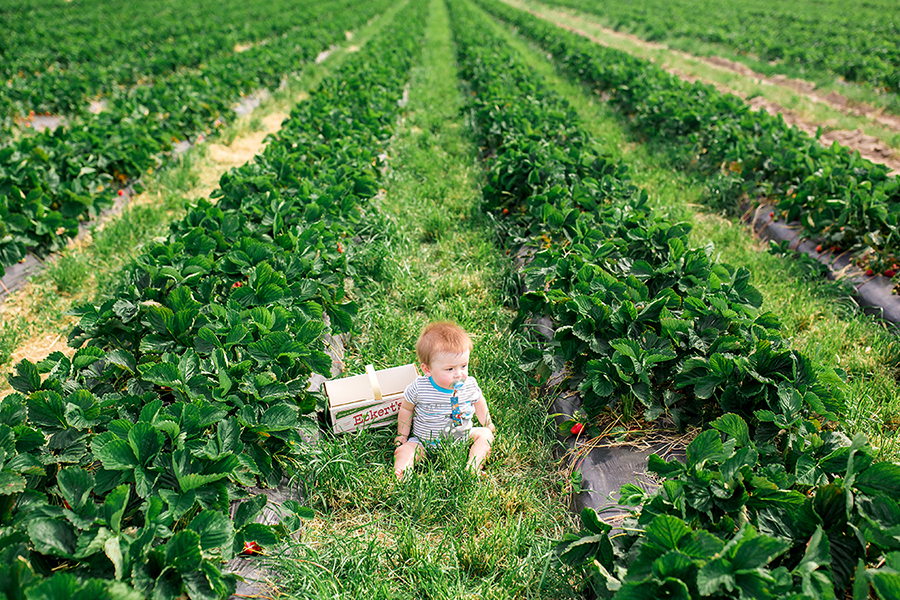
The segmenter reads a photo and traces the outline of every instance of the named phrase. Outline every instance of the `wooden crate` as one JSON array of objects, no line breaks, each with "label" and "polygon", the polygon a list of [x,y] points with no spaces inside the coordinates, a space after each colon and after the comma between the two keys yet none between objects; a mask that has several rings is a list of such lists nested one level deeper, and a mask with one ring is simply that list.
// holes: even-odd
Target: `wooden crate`
[{"label": "wooden crate", "polygon": [[405,388],[420,375],[415,363],[376,371],[372,365],[367,365],[365,374],[358,375],[324,382],[325,393],[328,399],[329,417],[334,429],[335,433],[350,432],[363,428],[378,427],[396,423]]}]

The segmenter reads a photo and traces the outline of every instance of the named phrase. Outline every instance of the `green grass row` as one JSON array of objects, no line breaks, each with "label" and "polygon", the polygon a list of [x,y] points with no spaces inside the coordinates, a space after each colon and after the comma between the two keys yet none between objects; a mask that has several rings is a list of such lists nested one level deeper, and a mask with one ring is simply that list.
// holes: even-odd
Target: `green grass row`
[{"label": "green grass row", "polygon": [[398,483],[392,470],[394,429],[390,428],[324,438],[302,474],[309,503],[317,511],[290,557],[271,557],[279,592],[286,598],[452,599],[459,598],[578,598],[566,574],[553,558],[553,540],[572,524],[557,479],[545,404],[532,396],[528,382],[516,364],[517,340],[508,330],[512,315],[503,305],[501,286],[509,261],[492,243],[492,226],[479,210],[481,176],[472,142],[460,112],[464,100],[458,92],[446,10],[442,0],[434,0],[421,65],[413,71],[407,114],[388,151],[390,178],[365,244],[355,249],[359,275],[356,289],[360,332],[350,340],[346,371],[358,374],[368,362],[382,368],[415,361],[413,347],[421,327],[432,319],[454,319],[468,330],[474,341],[471,370],[485,392],[498,433],[484,476],[475,479],[466,469],[466,448],[450,449],[417,465],[415,471]]}]

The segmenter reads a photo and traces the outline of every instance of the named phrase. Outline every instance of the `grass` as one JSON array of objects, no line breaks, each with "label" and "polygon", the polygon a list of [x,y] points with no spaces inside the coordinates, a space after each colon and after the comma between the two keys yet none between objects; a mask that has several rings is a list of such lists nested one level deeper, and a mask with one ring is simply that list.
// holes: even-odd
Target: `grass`
[{"label": "grass", "polygon": [[446,10],[441,0],[434,0],[421,66],[413,71],[408,112],[390,147],[390,168],[385,193],[379,196],[371,216],[373,237],[355,248],[361,266],[354,294],[359,304],[359,332],[349,341],[346,371],[359,374],[367,363],[382,367],[414,362],[414,343],[422,326],[434,319],[453,319],[468,330],[475,343],[469,372],[479,380],[497,427],[497,437],[484,474],[477,478],[466,470],[466,446],[454,446],[417,464],[415,470],[398,483],[392,471],[394,427],[337,436],[327,435],[319,441],[301,475],[308,501],[316,512],[291,555],[272,557],[280,594],[295,598],[576,598],[566,573],[552,559],[552,547],[573,519],[563,505],[544,400],[532,397],[527,380],[515,363],[517,337],[507,329],[513,314],[502,306],[499,285],[507,260],[491,242],[491,228],[478,210],[480,177],[475,151],[460,117],[462,99],[457,89]]},{"label": "grass", "polygon": [[744,224],[704,205],[710,181],[685,166],[687,162],[675,147],[649,143],[629,129],[627,121],[582,85],[560,76],[546,54],[523,39],[498,25],[499,29],[520,53],[523,61],[541,74],[548,86],[564,96],[580,116],[585,129],[593,135],[605,153],[630,166],[633,184],[648,191],[661,213],[676,221],[685,221],[693,226],[692,243],[695,247],[713,243],[718,260],[736,266],[745,266],[753,272],[752,282],[766,298],[762,309],[774,312],[782,321],[784,335],[792,339],[793,345],[820,363],[846,371],[848,375],[848,412],[844,426],[849,433],[865,432],[886,458],[900,454],[896,431],[900,422],[900,389],[896,383],[900,363],[900,344],[893,329],[858,310],[843,288],[818,277],[810,277],[797,259],[769,254]]},{"label": "grass", "polygon": [[[208,145],[200,144],[171,160],[159,170],[141,177],[147,193],[129,204],[120,214],[105,220],[101,227],[92,230],[90,238],[72,245],[48,260],[46,270],[33,277],[27,287],[11,295],[0,306],[0,371],[7,372],[23,355],[35,361],[44,358],[43,350],[66,350],[65,339],[75,321],[65,313],[74,305],[87,302],[99,303],[115,290],[122,267],[139,254],[146,243],[167,232],[169,223],[181,216],[198,195],[203,175],[220,168],[210,158]],[[328,73],[337,67],[347,56],[349,47],[363,45],[400,6],[388,10],[382,18],[375,19],[334,50],[326,62],[307,66],[288,80],[288,85],[277,91],[252,113],[225,126],[212,141],[229,146],[264,129],[264,117],[286,112]],[[2,377],[0,393],[4,391],[7,382]]]}]

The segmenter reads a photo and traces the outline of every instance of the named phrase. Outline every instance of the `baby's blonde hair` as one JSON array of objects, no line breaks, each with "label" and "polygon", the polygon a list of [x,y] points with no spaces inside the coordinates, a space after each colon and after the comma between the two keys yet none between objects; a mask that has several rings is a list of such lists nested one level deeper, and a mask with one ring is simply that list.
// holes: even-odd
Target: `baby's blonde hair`
[{"label": "baby's blonde hair", "polygon": [[473,344],[468,334],[460,327],[454,323],[441,321],[428,324],[422,331],[416,344],[416,352],[420,363],[430,367],[433,359],[438,353],[459,354],[472,350]]}]

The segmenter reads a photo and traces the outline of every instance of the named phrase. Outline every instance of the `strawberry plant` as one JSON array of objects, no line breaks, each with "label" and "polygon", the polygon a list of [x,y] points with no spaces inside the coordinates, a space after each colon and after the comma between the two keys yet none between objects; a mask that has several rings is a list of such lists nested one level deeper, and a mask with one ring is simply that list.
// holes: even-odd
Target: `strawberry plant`
[{"label": "strawberry plant", "polygon": [[78,221],[95,216],[114,201],[118,186],[159,165],[173,148],[173,141],[191,139],[213,130],[223,116],[233,115],[233,105],[242,96],[263,88],[274,89],[302,62],[313,59],[323,48],[383,8],[383,3],[368,3],[363,10],[342,0],[334,0],[328,4],[304,7],[301,17],[306,23],[271,41],[239,53],[228,53],[211,60],[198,71],[178,70],[153,83],[126,88],[111,96],[107,110],[95,115],[86,115],[67,126],[22,137],[0,149],[0,214],[4,215],[4,226],[0,233],[0,274],[30,251],[42,256],[61,247],[78,232]]},{"label": "strawberry plant", "polygon": [[[678,44],[686,40],[699,40],[726,47],[740,55],[758,57],[753,66],[771,71],[780,68],[766,63],[770,61],[796,68],[829,71],[849,81],[868,83],[871,87],[897,94],[899,90],[900,53],[887,50],[893,31],[881,17],[895,8],[892,4],[874,2],[849,13],[836,5],[828,6],[805,2],[792,3],[789,7],[776,2],[760,2],[747,6],[740,3],[664,2],[649,0],[627,5],[598,4],[581,0],[551,0],[550,4],[566,6],[601,15],[612,21],[616,29],[631,31],[652,40]],[[677,22],[679,27],[670,27],[672,22]]]},{"label": "strawberry plant", "polygon": [[356,307],[345,298],[344,281],[353,272],[348,253],[338,252],[338,239],[356,233],[363,207],[380,183],[376,159],[400,110],[398,104],[424,28],[426,4],[407,4],[382,31],[292,113],[291,120],[255,161],[224,176],[217,203],[202,201],[127,268],[112,299],[74,309],[79,321],[68,339],[78,350],[71,359],[57,352],[36,364],[22,360],[8,379],[15,392],[0,400],[0,543],[0,593],[40,597],[86,589],[101,597],[226,598],[234,592],[237,576],[222,571],[222,562],[247,550],[275,548],[311,513],[294,500],[284,505],[292,513],[275,526],[255,522],[267,502],[266,495],[249,496],[246,488],[279,486],[310,454],[304,437],[314,431],[316,396],[307,390],[311,373],[330,374],[332,360],[324,351],[324,332],[350,330]]},{"label": "strawberry plant", "polygon": [[821,239],[823,248],[863,255],[873,254],[886,263],[898,254],[897,209],[900,204],[900,184],[883,165],[872,164],[837,144],[824,148],[815,139],[764,111],[754,111],[740,98],[719,92],[710,85],[682,81],[647,61],[598,44],[496,0],[478,0],[488,11],[513,25],[549,52],[562,70],[608,97],[608,101],[627,117],[638,133],[681,148],[684,160],[710,176],[710,199],[735,208],[747,198],[767,197],[777,204],[777,213],[789,221],[797,221],[808,237]]},{"label": "strawberry plant", "polygon": [[[791,597],[834,598],[834,590],[847,589],[855,578],[854,588],[867,597],[870,582],[880,581],[874,592],[883,600],[892,596],[881,593],[889,589],[889,576],[864,566],[892,556],[900,541],[893,533],[898,527],[887,514],[897,514],[896,491],[900,485],[900,466],[874,461],[874,453],[861,436],[851,441],[833,432],[821,431],[810,420],[777,439],[788,450],[799,441],[794,461],[782,462],[780,452],[767,452],[751,439],[750,428],[742,418],[728,413],[688,445],[686,462],[665,461],[653,454],[647,466],[662,482],[658,491],[650,495],[631,483],[622,488],[619,503],[639,507],[627,523],[627,533],[611,539],[609,526],[601,523],[590,508],[581,517],[589,531],[568,536],[560,547],[562,560],[578,567],[597,559],[603,568],[587,567],[595,574],[592,581],[599,597],[627,598],[629,593],[657,593],[671,584],[663,574],[672,560],[663,556],[668,551],[687,553],[683,582],[694,597],[738,597],[783,598]],[[755,538],[754,547],[763,544],[770,552],[755,566],[747,565],[737,548]],[[669,548],[658,548],[663,527],[677,532]],[[700,542],[710,551],[694,555],[689,549]]]},{"label": "strawberry plant", "polygon": [[[567,536],[560,546],[561,560],[580,569],[599,598],[832,598],[854,585],[860,599],[868,595],[868,585],[891,586],[892,571],[877,570],[896,548],[895,532],[900,523],[895,487],[900,483],[900,469],[891,463],[878,462],[862,436],[849,440],[832,429],[845,409],[844,383],[837,373],[816,365],[781,337],[775,316],[759,311],[763,298],[750,284],[750,272],[712,261],[712,248],[689,248],[686,227],[648,209],[646,196],[628,183],[628,167],[596,159],[600,146],[585,137],[562,99],[542,87],[536,75],[521,65],[503,41],[482,23],[485,17],[462,0],[451,2],[461,73],[472,90],[470,105],[484,149],[489,184],[485,190],[486,209],[504,214],[503,231],[514,244],[526,243],[528,259],[519,271],[527,292],[518,300],[519,321],[548,316],[554,324],[552,340],[538,339],[523,352],[523,367],[547,376],[549,370],[565,372],[567,384],[581,393],[589,420],[610,406],[642,403],[649,421],[668,413],[680,426],[692,421],[706,428],[687,448],[686,464],[651,458],[648,468],[663,482],[652,496],[633,485],[622,488],[622,503],[640,507],[619,534],[589,509],[581,515],[585,530]],[[528,134],[556,128],[562,114],[576,151],[568,153],[533,143]]]}]

